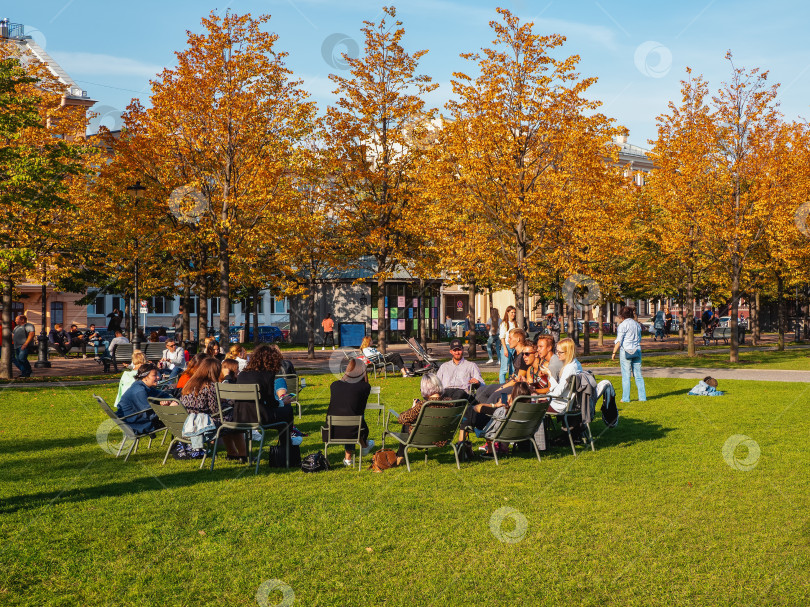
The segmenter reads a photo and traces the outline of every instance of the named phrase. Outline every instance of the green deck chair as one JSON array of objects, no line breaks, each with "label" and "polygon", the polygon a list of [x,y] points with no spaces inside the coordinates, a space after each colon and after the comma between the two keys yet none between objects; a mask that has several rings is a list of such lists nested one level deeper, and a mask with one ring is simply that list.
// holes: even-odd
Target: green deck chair
[{"label": "green deck chair", "polygon": [[[164,424],[168,432],[172,434],[173,438],[169,445],[161,465],[165,464],[173,446],[177,443],[181,443],[187,445],[191,444],[190,439],[186,439],[182,435],[183,426],[188,415],[186,410],[178,399],[174,398],[168,398],[150,397],[148,399],[152,408],[158,417]],[[202,469],[208,454],[204,455],[200,464],[200,469]],[[170,406],[161,405],[161,402],[167,402],[168,400],[174,404]]]},{"label": "green deck chair", "polygon": [[[127,441],[131,440],[133,441],[126,456],[124,461],[126,462],[131,454],[136,453],[141,438],[149,438],[149,442],[148,447],[151,448],[154,433],[161,431],[162,429],[140,434],[136,433],[125,421],[126,419],[152,410],[148,409],[142,410],[120,418],[111,408],[102,397],[94,394],[93,396],[99,404],[102,410],[119,428],[122,432],[124,436],[123,440],[116,454],[116,458],[119,457]],[[164,444],[168,430],[165,430],[161,445]]]},{"label": "green deck chair", "polygon": [[592,451],[595,451],[594,440],[590,428],[589,423],[584,422],[576,397],[575,386],[576,388],[576,375],[572,375],[567,382],[566,391],[563,393],[567,395],[567,401],[566,406],[563,412],[553,414],[562,420],[562,427],[567,433],[568,438],[574,457],[578,456],[576,450],[571,432],[571,424],[569,420],[580,419],[585,430],[585,437],[586,445],[590,445]]},{"label": "green deck chair", "polygon": [[[385,448],[385,439],[389,436],[405,447],[405,457],[407,469],[411,471],[408,453],[408,448],[426,449],[425,460],[427,464],[428,450],[436,447],[434,443],[448,441],[453,450],[457,466],[460,471],[459,454],[459,446],[453,440],[458,429],[463,414],[468,404],[468,400],[455,400],[451,401],[427,401],[421,408],[417,419],[412,426],[411,433],[393,432],[389,431],[388,426],[392,416],[397,419],[399,414],[389,409],[384,432],[382,438],[382,448]],[[443,407],[430,407],[431,404],[448,405]]]},{"label": "green deck chair", "polygon": [[[543,422],[548,407],[549,397],[521,396],[514,400],[508,410],[505,418],[501,420],[492,420],[500,423],[492,433],[485,433],[485,439],[492,441],[512,444],[529,440],[533,446],[539,462],[541,460],[539,449],[534,436]],[[493,447],[492,451],[496,465],[499,465],[497,450]]]},{"label": "green deck chair", "polygon": [[294,394],[294,400],[289,403],[293,406],[297,406],[299,419],[302,419],[302,408],[300,403],[299,396],[301,389],[300,382],[300,378],[298,374],[279,374],[275,377],[287,380],[288,392]]},{"label": "green deck chair", "polygon": [[[211,470],[213,471],[220,434],[222,430],[234,430],[247,432],[248,441],[248,453],[252,454],[252,433],[255,429],[261,436],[257,453],[255,473],[258,474],[265,437],[265,431],[270,430],[278,430],[280,440],[285,432],[289,435],[291,424],[284,422],[263,425],[259,422],[251,423],[225,421],[223,417],[223,410],[228,408],[227,400],[240,401],[251,401],[255,407],[257,420],[261,420],[260,409],[260,393],[258,384],[229,384],[217,383],[216,390],[219,412],[217,418],[221,423],[215,436],[214,445],[211,458]],[[289,469],[289,439],[285,442],[286,450],[286,465]]]},{"label": "green deck chair", "polygon": [[[336,416],[328,415],[326,421],[326,426],[320,429],[326,432],[327,439],[324,443],[324,457],[327,457],[327,450],[329,445],[355,445],[359,448],[358,465],[358,470],[362,470],[362,446],[359,439],[361,433],[364,416]],[[351,427],[356,429],[354,433],[355,438],[341,439],[332,437],[332,431],[340,427]]]}]

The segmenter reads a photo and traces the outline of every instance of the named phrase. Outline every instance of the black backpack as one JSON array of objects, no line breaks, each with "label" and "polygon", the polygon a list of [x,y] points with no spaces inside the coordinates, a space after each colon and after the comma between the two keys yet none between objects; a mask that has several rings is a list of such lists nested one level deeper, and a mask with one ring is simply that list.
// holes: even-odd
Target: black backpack
[{"label": "black backpack", "polygon": [[301,462],[301,468],[303,472],[308,473],[324,471],[329,469],[328,462],[321,451],[316,451],[318,452],[307,455]]},{"label": "black backpack", "polygon": [[618,424],[619,418],[619,414],[616,403],[615,394],[616,393],[611,390],[604,392],[601,410],[602,419],[606,426],[610,428],[615,428]]},{"label": "black backpack", "polygon": [[[286,458],[285,447],[282,445],[274,445],[269,447],[269,464],[271,467],[284,468],[286,467]],[[289,458],[290,468],[296,467],[301,465],[301,455],[299,446],[290,444],[289,449]]]}]

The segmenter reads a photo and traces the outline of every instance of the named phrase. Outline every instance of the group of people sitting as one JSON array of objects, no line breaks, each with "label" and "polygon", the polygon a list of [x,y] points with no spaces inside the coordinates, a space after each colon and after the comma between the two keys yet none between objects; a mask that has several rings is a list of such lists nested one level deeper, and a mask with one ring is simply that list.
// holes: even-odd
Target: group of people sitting
[{"label": "group of people sitting", "polygon": [[76,324],[72,324],[69,331],[64,331],[62,323],[55,323],[48,335],[49,344],[60,354],[66,357],[71,349],[75,347],[80,349],[81,354],[83,358],[87,359],[87,346],[93,347],[95,360],[99,360],[99,348],[104,348],[105,353],[107,353],[108,342],[102,339],[97,331],[94,324],[89,325],[88,330],[81,331]]},{"label": "group of people sitting", "polygon": [[[227,355],[220,358],[218,348],[209,343],[205,351],[194,355],[177,375],[177,386],[170,391],[157,388],[162,376],[157,364],[146,361],[143,352],[137,350],[133,352],[131,368],[122,374],[116,400],[117,412],[137,434],[148,434],[164,427],[150,406],[149,397],[167,399],[160,402],[167,407],[178,404],[171,399],[178,398],[187,412],[208,415],[217,428],[225,421],[241,423],[260,423],[264,425],[280,422],[291,423],[291,432],[283,433],[283,440],[289,441],[292,433],[300,433],[292,424],[294,413],[291,405],[294,395],[289,393],[286,380],[278,375],[285,374],[285,370],[295,372],[290,362],[284,360],[280,350],[275,344],[263,344],[257,347],[248,360],[244,360],[245,351],[238,346],[232,347]],[[260,396],[258,420],[254,402],[242,401],[228,402],[232,407],[226,412],[219,411],[215,385],[219,382],[241,384],[258,384]],[[246,463],[248,459],[244,434],[237,431],[229,432],[223,431],[221,435],[227,452],[227,458]],[[174,457],[178,459],[203,457],[204,451],[200,449],[189,449],[179,445]]]},{"label": "group of people sitting", "polygon": [[[175,376],[178,382],[173,391],[161,391],[158,387],[161,375],[158,365],[146,361],[142,352],[135,350],[132,359],[132,368],[122,375],[116,403],[120,417],[141,413],[126,420],[139,434],[149,434],[162,426],[156,414],[150,409],[148,398],[178,398],[188,412],[208,414],[217,426],[227,421],[268,424],[282,422],[290,424],[294,433],[301,434],[292,424],[294,414],[291,403],[294,399],[282,375],[295,373],[295,369],[275,344],[261,344],[249,358],[241,346],[232,346],[227,354],[221,354],[216,340],[206,342],[205,350],[192,357]],[[485,455],[491,455],[493,449],[506,450],[506,445],[495,445],[487,438],[497,421],[504,418],[513,401],[522,396],[545,395],[547,399],[537,402],[552,414],[562,413],[567,405],[569,379],[582,371],[573,339],[562,339],[556,345],[551,335],[539,335],[534,343],[528,340],[525,331],[516,327],[508,332],[511,374],[503,383],[486,385],[476,364],[465,359],[462,341],[456,338],[450,342],[451,359],[440,366],[437,373],[424,374],[420,384],[421,397],[414,400],[410,408],[397,417],[403,432],[410,432],[423,406],[429,402],[431,407],[446,407],[450,401],[465,400],[468,404],[462,419],[459,440],[471,451],[468,434],[472,431],[484,437],[486,442],[481,448]],[[364,416],[371,389],[364,359],[350,359],[341,378],[330,385],[329,416]],[[234,402],[229,412],[219,412],[215,387],[218,382],[259,385],[261,419],[257,419],[254,404]],[[358,436],[356,428],[339,426],[332,429],[332,438],[357,439],[365,455],[375,446],[364,418]],[[228,459],[247,461],[246,445],[243,432],[222,432]],[[344,465],[352,466],[355,446],[348,445],[344,451]],[[203,457],[202,451],[182,451],[174,457]],[[404,460],[404,448],[400,446],[397,456],[397,466]],[[364,342],[364,355],[371,344]],[[171,340],[166,342],[167,348],[173,350]],[[400,356],[399,368],[405,369]],[[284,440],[290,440],[290,433],[286,433]],[[165,400],[167,406],[177,403]]]},{"label": "group of people sitting", "polygon": [[[529,341],[525,332],[517,327],[508,331],[509,348],[512,353],[509,368],[513,371],[503,383],[486,385],[476,364],[465,359],[462,341],[454,338],[450,343],[451,359],[440,366],[437,374],[427,373],[421,379],[421,399],[415,399],[411,408],[397,416],[403,432],[410,432],[424,403],[429,402],[431,407],[446,407],[448,401],[465,400],[469,403],[462,419],[459,440],[469,449],[468,432],[477,430],[486,440],[480,451],[489,456],[495,446],[486,438],[496,421],[503,418],[514,400],[520,396],[543,395],[549,398],[541,403],[552,415],[564,412],[567,406],[569,378],[583,371],[577,357],[577,350],[573,339],[562,339],[556,345],[552,335],[538,335],[536,342]],[[364,415],[370,390],[364,360],[351,359],[343,377],[330,385],[331,398],[326,415],[343,416]],[[364,420],[359,441],[365,452],[374,446],[374,441],[368,438],[368,428]],[[338,427],[333,430],[333,438],[352,439],[354,428]],[[346,446],[344,464],[350,466],[353,462],[354,446]],[[404,460],[404,448],[400,446],[397,456],[397,466]],[[498,446],[505,451],[506,446]]]}]

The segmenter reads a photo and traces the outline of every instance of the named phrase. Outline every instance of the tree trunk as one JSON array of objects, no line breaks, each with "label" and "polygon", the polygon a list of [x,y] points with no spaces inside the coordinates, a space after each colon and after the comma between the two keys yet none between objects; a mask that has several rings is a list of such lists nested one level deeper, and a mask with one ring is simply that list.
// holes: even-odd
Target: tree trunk
[{"label": "tree trunk", "polygon": [[185,282],[182,302],[183,300],[183,307],[182,320],[183,326],[181,338],[184,342],[190,341],[191,326],[190,325],[190,312],[191,290],[190,280]]},{"label": "tree trunk", "polygon": [[694,284],[690,276],[687,283],[686,298],[687,303],[685,324],[687,344],[687,357],[695,357],[696,353],[694,331]]},{"label": "tree trunk", "polygon": [[777,301],[778,319],[777,317],[778,334],[777,351],[784,351],[785,347],[786,312],[786,303],[784,293],[784,282],[781,274],[777,274]]},{"label": "tree trunk", "polygon": [[579,344],[579,338],[577,322],[576,310],[574,305],[570,301],[568,304],[568,337],[572,339],[578,347]]},{"label": "tree trunk", "polygon": [[260,292],[258,288],[254,286],[252,290],[253,308],[253,317],[254,339],[254,345],[258,346],[259,342],[259,308],[258,301],[259,303]]},{"label": "tree trunk", "polygon": [[604,346],[604,334],[605,312],[605,303],[600,293],[600,297],[598,303],[599,308],[598,319],[598,344],[600,347]]},{"label": "tree trunk", "polygon": [[760,292],[757,290],[750,302],[750,314],[749,321],[752,341],[752,345],[756,346],[759,345],[760,337],[760,324],[759,320],[760,312]]},{"label": "tree trunk", "polygon": [[475,293],[475,280],[470,283],[468,299],[468,313],[471,325],[468,337],[469,340],[467,358],[471,360],[476,360],[476,352],[477,348],[476,339],[476,332]]},{"label": "tree trunk", "polygon": [[220,348],[227,348],[230,342],[229,327],[230,289],[229,281],[230,263],[228,238],[226,234],[222,234],[219,240],[219,324]]},{"label": "tree trunk", "polygon": [[738,259],[734,258],[732,262],[732,273],[731,296],[732,296],[729,326],[731,330],[730,343],[730,362],[735,363],[739,362],[738,316],[740,295],[740,268]]},{"label": "tree trunk", "polygon": [[12,358],[13,354],[12,333],[12,300],[13,284],[11,279],[5,279],[3,283],[2,304],[2,350],[0,353],[0,378],[5,379],[12,379]]},{"label": "tree trunk", "polygon": [[198,331],[197,340],[201,348],[207,335],[208,323],[208,307],[209,291],[206,279],[202,296],[202,297],[198,299]]},{"label": "tree trunk", "polygon": [[308,281],[307,326],[306,325],[307,335],[307,359],[315,359],[315,339],[314,335],[315,317],[315,283],[314,272],[311,271]]},{"label": "tree trunk", "polygon": [[[385,316],[385,278],[381,275],[378,279],[378,299],[377,303],[378,315],[378,350],[383,354],[387,353],[386,332],[386,324],[387,320]],[[378,269],[384,266],[378,262]]]},{"label": "tree trunk", "polygon": [[[517,327],[524,328],[526,316],[525,303],[525,298],[527,291],[527,279],[525,275],[524,261],[526,252],[525,245],[519,243],[517,246],[517,272],[515,289],[516,323]],[[522,226],[519,226],[518,231],[519,233],[523,231]]]},{"label": "tree trunk", "polygon": [[583,325],[584,332],[583,337],[583,355],[590,355],[590,328],[589,324],[591,317],[591,309],[589,305],[587,305],[582,308]]},{"label": "tree trunk", "polygon": [[123,328],[124,333],[130,341],[130,342],[134,342],[134,337],[132,333],[133,326],[132,317],[132,312],[131,297],[127,292],[124,296],[125,307],[124,314],[125,325]]},{"label": "tree trunk", "polygon": [[418,315],[419,339],[423,348],[427,351],[427,323],[426,323],[424,310],[429,308],[431,306],[425,307],[425,293],[426,287],[424,278],[419,278],[419,295],[417,311]]}]

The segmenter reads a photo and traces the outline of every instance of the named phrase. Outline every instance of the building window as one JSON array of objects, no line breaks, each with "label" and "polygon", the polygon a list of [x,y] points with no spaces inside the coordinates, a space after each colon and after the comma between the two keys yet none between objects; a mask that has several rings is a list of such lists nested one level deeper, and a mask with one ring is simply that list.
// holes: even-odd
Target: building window
[{"label": "building window", "polygon": [[106,298],[103,296],[96,296],[94,300],[94,305],[93,303],[94,311],[95,315],[106,316]]},{"label": "building window", "polygon": [[261,295],[254,300],[254,304],[257,310],[258,314],[264,314],[264,299]]},{"label": "building window", "polygon": [[151,297],[150,306],[152,313],[157,314],[171,314],[172,312],[174,299],[169,297]]},{"label": "building window", "polygon": [[211,298],[210,302],[209,311],[210,314],[219,314],[219,298]]},{"label": "building window", "polygon": [[54,302],[52,301],[50,306],[51,326],[53,326],[58,323],[60,324],[64,324],[64,302]]}]

